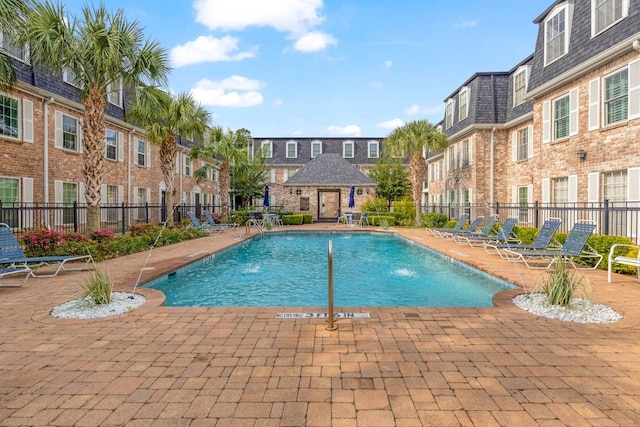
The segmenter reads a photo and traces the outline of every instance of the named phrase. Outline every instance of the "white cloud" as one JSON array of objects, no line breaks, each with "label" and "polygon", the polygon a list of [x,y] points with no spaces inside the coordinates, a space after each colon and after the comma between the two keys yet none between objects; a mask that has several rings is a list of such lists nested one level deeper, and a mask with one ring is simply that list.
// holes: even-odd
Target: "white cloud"
[{"label": "white cloud", "polygon": [[413,104],[409,107],[404,110],[406,114],[411,115],[429,115],[441,113],[443,112],[443,106],[433,107],[429,107],[421,106],[417,104]]},{"label": "white cloud", "polygon": [[375,89],[382,88],[383,86],[382,82],[376,81],[374,81],[369,84],[369,86],[372,88],[377,88]]},{"label": "white cloud", "polygon": [[325,19],[318,14],[323,5],[323,0],[280,0],[276,1],[254,0],[196,0],[193,5],[196,12],[196,21],[203,24],[212,30],[242,30],[251,26],[265,26],[272,27],[278,31],[299,35],[320,24]]},{"label": "white cloud", "polygon": [[376,127],[383,129],[388,129],[390,130],[395,129],[402,126],[406,123],[404,120],[397,118],[394,119],[386,121],[376,124]]},{"label": "white cloud", "polygon": [[328,126],[327,130],[328,130],[329,134],[333,135],[348,136],[361,136],[361,130],[359,126],[355,125],[348,125],[344,127],[336,126]]},{"label": "white cloud", "polygon": [[390,60],[386,60],[384,64],[384,68],[389,69],[393,64],[394,63]]},{"label": "white cloud", "polygon": [[261,104],[263,101],[263,96],[258,90],[262,86],[260,82],[256,80],[252,80],[245,77],[234,75],[217,82],[206,79],[201,79],[191,91],[194,98],[202,104],[208,106],[235,107],[249,107]]},{"label": "white cloud", "polygon": [[278,107],[282,105],[283,104],[283,100],[282,99],[278,99],[273,102],[274,107],[275,106]]},{"label": "white cloud", "polygon": [[316,31],[312,31],[299,38],[294,44],[294,49],[301,52],[314,52],[318,51],[323,50],[328,46],[337,44],[337,40],[331,35]]},{"label": "white cloud", "polygon": [[221,38],[217,38],[212,36],[201,36],[196,39],[175,47],[170,52],[171,57],[174,67],[180,67],[193,64],[205,62],[228,61],[236,61],[255,57],[256,47],[250,51],[238,52],[238,39],[230,36],[225,36]]}]

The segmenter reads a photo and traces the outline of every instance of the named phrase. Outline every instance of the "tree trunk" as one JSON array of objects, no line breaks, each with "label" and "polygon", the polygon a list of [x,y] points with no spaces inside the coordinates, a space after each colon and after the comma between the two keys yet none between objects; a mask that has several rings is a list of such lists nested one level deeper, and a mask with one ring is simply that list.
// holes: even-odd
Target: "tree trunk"
[{"label": "tree trunk", "polygon": [[427,167],[426,166],[426,161],[422,155],[421,151],[416,151],[412,153],[410,161],[410,173],[411,177],[413,198],[416,209],[416,213],[415,222],[416,226],[420,227],[422,223],[421,206],[421,199],[424,179]]},{"label": "tree trunk", "polygon": [[165,141],[163,141],[160,147],[160,155],[161,169],[165,185],[165,200],[167,212],[167,227],[174,227],[174,219],[173,215],[174,205],[174,199],[173,195],[174,191],[174,184],[175,168],[177,153],[177,147],[174,136],[172,135]]},{"label": "tree trunk", "polygon": [[85,102],[85,109],[81,126],[82,132],[82,140],[81,144],[84,162],[82,171],[85,181],[85,197],[87,205],[87,234],[101,228],[101,186],[103,182],[104,164],[105,121],[104,114],[105,102],[103,92],[92,87]]},{"label": "tree trunk", "polygon": [[230,164],[227,160],[223,160],[220,166],[219,173],[219,188],[221,203],[222,214],[226,217],[228,213],[228,204],[230,187],[231,175],[231,171]]}]

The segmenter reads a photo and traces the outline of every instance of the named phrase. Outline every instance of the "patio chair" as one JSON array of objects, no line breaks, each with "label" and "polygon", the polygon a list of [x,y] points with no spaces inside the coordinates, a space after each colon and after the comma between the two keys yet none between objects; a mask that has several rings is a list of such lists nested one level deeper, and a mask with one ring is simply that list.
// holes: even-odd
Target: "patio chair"
[{"label": "patio chair", "polygon": [[439,237],[449,240],[454,240],[456,235],[460,235],[469,234],[475,232],[480,226],[484,220],[484,216],[480,215],[479,214],[469,226],[460,230],[443,231]]},{"label": "patio chair", "polygon": [[603,259],[603,256],[594,250],[587,242],[595,229],[596,225],[595,221],[585,220],[578,220],[570,232],[566,240],[560,249],[552,250],[527,250],[505,249],[505,255],[512,261],[522,261],[529,269],[547,269],[553,265],[560,257],[569,260],[573,267],[578,269],[574,261],[577,259],[585,259],[596,258],[597,262],[592,266],[584,267],[595,269]]},{"label": "patio chair", "polygon": [[0,283],[0,287],[19,287],[25,284],[27,280],[31,275],[31,269],[23,264],[19,266],[12,266],[0,268],[0,280],[6,277],[15,275],[20,274],[25,274],[24,282],[19,283],[15,284],[11,283]]},{"label": "patio chair", "polygon": [[484,249],[488,254],[496,253],[503,258],[507,260],[507,256],[504,254],[504,250],[508,249],[521,250],[535,250],[558,249],[562,246],[558,242],[554,240],[554,236],[558,229],[562,221],[560,218],[550,217],[545,220],[532,244],[523,244],[511,242],[505,242],[501,243],[493,242],[488,242],[484,243]]},{"label": "patio chair", "polygon": [[[611,283],[612,279],[613,265],[618,264],[636,267],[638,280],[640,282],[640,246],[629,244],[622,244],[618,243],[611,246],[608,257],[608,282]],[[635,257],[633,256],[635,252]],[[626,249],[621,250],[622,248]]]},{"label": "patio chair", "polygon": [[260,227],[264,226],[264,217],[262,213],[263,212],[253,211],[249,211],[248,213],[250,217],[250,220],[254,220]]},{"label": "patio chair", "polygon": [[445,232],[458,231],[462,230],[464,226],[469,219],[469,214],[465,213],[461,215],[453,228],[425,228],[435,237],[441,237],[442,233]]},{"label": "patio chair", "polygon": [[495,235],[477,236],[458,236],[459,238],[458,243],[465,244],[469,244],[470,246],[481,245],[489,245],[510,244],[508,243],[516,244],[521,242],[513,232],[513,230],[518,221],[518,217],[508,217],[501,226],[499,231]]},{"label": "patio chair", "polygon": [[362,227],[363,226],[366,224],[368,226],[370,225],[368,220],[369,214],[369,212],[365,212],[358,220],[358,225]]},{"label": "patio chair", "polygon": [[220,227],[224,229],[234,229],[238,227],[238,223],[220,223],[216,222],[212,215],[208,210],[204,210],[203,212],[207,221],[207,225],[209,225],[213,227]]},{"label": "patio chair", "polygon": [[[82,255],[54,256],[28,257],[26,256],[8,224],[0,223],[0,265],[9,270],[4,272],[10,274],[13,269],[22,269],[21,272],[26,272],[25,268],[30,270],[29,273],[34,277],[53,277],[63,270],[67,271],[88,270],[93,263],[92,254]],[[52,273],[37,274],[37,272],[40,268],[54,264],[58,268]],[[82,268],[68,268],[67,263],[79,262],[82,261]]]},{"label": "patio chair", "polygon": [[212,226],[208,224],[204,224],[199,221],[194,212],[190,211],[187,214],[191,221],[190,226],[204,231],[210,234],[215,232],[219,234],[224,230],[224,227],[216,226]]},{"label": "patio chair", "polygon": [[453,240],[459,243],[469,243],[468,239],[476,237],[489,237],[494,231],[494,227],[498,222],[499,216],[494,214],[489,216],[489,217],[482,228],[479,232],[475,231],[471,231],[466,233],[457,233],[452,236]]}]

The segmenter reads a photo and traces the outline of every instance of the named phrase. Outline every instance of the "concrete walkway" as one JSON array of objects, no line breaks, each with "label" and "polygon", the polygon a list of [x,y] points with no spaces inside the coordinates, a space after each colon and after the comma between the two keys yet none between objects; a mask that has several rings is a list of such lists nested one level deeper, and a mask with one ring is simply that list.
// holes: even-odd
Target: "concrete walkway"
[{"label": "concrete walkway", "polygon": [[[504,291],[496,296],[494,308],[337,308],[337,311],[367,311],[371,319],[338,319],[338,331],[328,332],[322,319],[275,319],[276,312],[325,311],[323,307],[209,308],[175,308],[162,306],[163,296],[155,290],[138,288],[148,301],[130,314],[95,320],[65,320],[50,317],[52,307],[78,297],[85,273],[64,273],[53,279],[30,279],[22,288],[0,288],[0,426],[232,426],[419,426],[424,425],[537,426],[640,425],[640,287],[635,277],[616,275],[613,284],[606,283],[606,271],[588,272],[594,300],[608,305],[625,316],[621,322],[607,325],[583,325],[538,317],[513,306],[511,299],[519,290]],[[530,288],[538,274],[475,249],[431,238],[423,229],[395,231],[443,253]],[[144,281],[247,238],[244,229],[154,250],[142,275]],[[148,251],[107,262],[103,265],[116,280],[118,290],[131,290],[148,256]],[[321,224],[314,228],[334,230],[347,227]]]}]

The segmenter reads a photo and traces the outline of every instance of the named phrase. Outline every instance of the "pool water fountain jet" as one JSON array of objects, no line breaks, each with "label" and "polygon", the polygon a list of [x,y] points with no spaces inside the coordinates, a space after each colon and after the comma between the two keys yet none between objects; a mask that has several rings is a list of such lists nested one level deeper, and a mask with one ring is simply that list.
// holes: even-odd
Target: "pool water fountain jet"
[{"label": "pool water fountain jet", "polygon": [[[151,244],[150,249],[144,263],[139,272],[136,282],[133,287],[132,292],[136,292],[135,291],[140,282],[142,274],[146,267],[150,259],[152,253],[163,232],[166,228],[169,218],[169,214],[168,212],[167,217],[163,223],[161,228],[153,243]],[[180,206],[183,201],[179,201],[174,207],[174,209]],[[133,299],[133,296],[128,297]]]},{"label": "pool water fountain jet", "polygon": [[333,247],[332,242],[330,239],[328,242],[328,312],[327,319],[328,325],[326,326],[326,330],[331,331],[337,330],[337,326],[334,325],[334,317],[333,278]]}]

